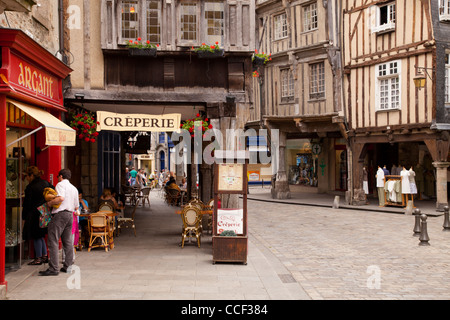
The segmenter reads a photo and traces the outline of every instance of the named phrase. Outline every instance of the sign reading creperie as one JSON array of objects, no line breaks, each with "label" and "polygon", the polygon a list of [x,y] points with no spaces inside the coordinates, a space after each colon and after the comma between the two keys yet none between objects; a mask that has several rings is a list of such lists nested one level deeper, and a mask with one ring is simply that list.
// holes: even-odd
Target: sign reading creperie
[{"label": "sign reading creperie", "polygon": [[150,115],[144,114],[121,114],[102,111],[97,111],[97,119],[98,123],[97,127],[97,131],[105,130],[122,131],[145,131],[168,132],[176,131],[180,129],[181,114]]},{"label": "sign reading creperie", "polygon": [[60,98],[58,82],[58,78],[25,61],[16,55],[11,55],[10,82],[31,94],[41,98],[46,98],[59,103]]}]

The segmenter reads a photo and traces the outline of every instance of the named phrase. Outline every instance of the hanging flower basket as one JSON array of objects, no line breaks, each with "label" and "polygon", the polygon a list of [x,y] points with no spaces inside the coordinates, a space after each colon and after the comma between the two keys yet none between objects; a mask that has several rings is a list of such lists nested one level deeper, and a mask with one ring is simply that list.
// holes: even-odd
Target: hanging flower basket
[{"label": "hanging flower basket", "polygon": [[224,57],[224,49],[220,49],[218,42],[215,42],[215,45],[211,45],[211,46],[207,45],[204,43],[199,47],[194,49],[194,47],[191,48],[197,53],[199,59],[200,58],[207,59]]},{"label": "hanging flower basket", "polygon": [[264,52],[260,53],[259,54],[257,50],[255,50],[255,52],[252,57],[252,61],[253,65],[263,65],[272,60],[271,55],[272,54],[265,54]]},{"label": "hanging flower basket", "polygon": [[97,122],[95,114],[90,112],[85,111],[83,112],[71,112],[69,113],[71,117],[70,127],[75,130],[77,135],[78,139],[94,143],[96,139],[99,134],[96,129],[99,122]]},{"label": "hanging flower basket", "polygon": [[130,40],[126,43],[129,50],[129,55],[132,56],[143,56],[156,57],[157,49],[159,46],[159,44],[153,44],[148,40],[144,43],[142,43],[141,38],[137,38],[137,40],[136,41]]},{"label": "hanging flower basket", "polygon": [[213,127],[210,123],[208,118],[202,119],[202,118],[199,113],[198,115],[197,113],[196,118],[192,119],[189,119],[183,122],[180,126],[181,130],[182,129],[188,130],[192,138],[195,134],[197,132],[196,128],[201,128],[201,133],[203,134],[208,130],[213,128]]}]

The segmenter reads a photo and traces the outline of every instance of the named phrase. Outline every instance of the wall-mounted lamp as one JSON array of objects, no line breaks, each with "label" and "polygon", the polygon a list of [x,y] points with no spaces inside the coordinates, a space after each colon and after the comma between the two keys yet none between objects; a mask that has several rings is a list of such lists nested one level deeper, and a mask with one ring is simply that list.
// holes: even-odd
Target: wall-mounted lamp
[{"label": "wall-mounted lamp", "polygon": [[75,95],[75,99],[80,100],[84,99],[85,96],[84,93],[76,93]]},{"label": "wall-mounted lamp", "polygon": [[419,90],[424,87],[426,83],[426,77],[427,75],[432,81],[432,77],[429,74],[427,70],[434,70],[433,68],[419,67],[415,66],[416,71],[416,75],[413,79],[416,88],[420,89]]}]

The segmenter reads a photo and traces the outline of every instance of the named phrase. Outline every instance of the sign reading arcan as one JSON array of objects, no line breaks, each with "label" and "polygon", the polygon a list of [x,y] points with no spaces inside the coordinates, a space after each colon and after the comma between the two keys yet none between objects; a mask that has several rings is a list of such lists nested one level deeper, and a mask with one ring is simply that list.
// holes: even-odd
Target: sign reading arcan
[{"label": "sign reading arcan", "polygon": [[97,111],[97,120],[99,123],[97,126],[97,131],[105,130],[124,131],[144,131],[167,132],[176,131],[180,128],[181,114],[150,115],[142,114],[121,114],[102,111]]}]

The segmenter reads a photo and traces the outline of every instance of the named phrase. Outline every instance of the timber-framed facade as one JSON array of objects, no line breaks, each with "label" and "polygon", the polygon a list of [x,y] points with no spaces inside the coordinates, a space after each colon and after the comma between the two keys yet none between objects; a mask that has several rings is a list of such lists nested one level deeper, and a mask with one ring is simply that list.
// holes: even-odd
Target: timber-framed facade
[{"label": "timber-framed facade", "polygon": [[340,12],[339,1],[297,1],[261,0],[256,3],[256,28],[257,52],[270,54],[273,59],[261,67],[254,67],[260,76],[254,78],[254,103],[247,126],[251,127],[280,130],[279,166],[273,169],[272,197],[277,198],[290,198],[290,188],[296,185],[309,192],[347,191],[347,146],[341,83],[340,24]]},{"label": "timber-framed facade", "polygon": [[[99,1],[79,1],[74,5],[68,7],[68,22],[74,27],[68,30],[70,49],[74,56],[74,72],[71,77],[72,88],[66,92],[65,100],[69,106],[81,106],[92,111],[100,110],[121,113],[137,113],[150,114],[181,113],[182,120],[192,119],[199,113],[210,119],[214,127],[222,130],[243,128],[246,114],[251,102],[251,56],[255,43],[254,28],[255,0],[224,1],[210,0],[169,1],[157,0],[103,0]],[[91,195],[94,202],[102,188],[114,185],[117,190],[125,182],[124,169],[121,177],[109,176],[111,172],[119,172],[119,168],[125,164],[124,153],[127,137],[117,132],[100,132],[98,143],[87,146],[82,144],[80,148],[89,148],[88,152],[68,151],[74,153],[73,159],[81,156],[81,166],[71,165],[80,168],[81,184],[86,187],[85,194]],[[139,38],[158,46],[155,57],[129,56],[126,44]],[[203,44],[213,45],[217,43],[224,52],[223,56],[212,59],[201,59],[193,49]],[[206,180],[199,185],[208,185],[212,180],[212,169],[202,166],[200,178]],[[199,196],[207,202],[212,196],[212,190],[205,188],[205,194]],[[147,153],[148,145],[144,145],[140,153]],[[114,167],[103,166],[111,163]],[[95,166],[98,158],[99,166]]]},{"label": "timber-framed facade", "polygon": [[[386,166],[390,170],[397,166],[408,170],[412,167],[415,172],[419,194],[437,199],[437,209],[442,209],[447,203],[447,176],[449,143],[448,100],[448,55],[450,47],[449,42],[449,27],[445,5],[446,1],[433,1],[425,0],[367,1],[358,0],[354,1],[343,1],[343,29],[344,89],[349,141],[351,148],[352,198],[354,203],[360,203],[364,197],[362,189],[362,171],[364,164],[369,169],[369,186],[375,186],[374,179],[377,166]],[[426,78],[424,88],[415,87],[414,80],[419,78]]]}]

